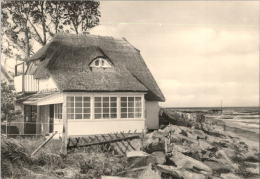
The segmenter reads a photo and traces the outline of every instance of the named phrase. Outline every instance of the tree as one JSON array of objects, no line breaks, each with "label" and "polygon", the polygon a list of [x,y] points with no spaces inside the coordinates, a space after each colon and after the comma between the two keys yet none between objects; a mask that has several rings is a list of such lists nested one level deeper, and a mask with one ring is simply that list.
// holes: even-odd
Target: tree
[{"label": "tree", "polygon": [[7,84],[6,82],[2,81],[1,82],[1,121],[3,121],[10,122],[19,118],[20,116],[21,118],[21,111],[16,111],[15,108],[15,102],[16,94],[13,87]]},{"label": "tree", "polygon": [[[99,8],[100,2],[92,0],[85,1],[81,0],[75,1],[40,0],[36,1],[16,0],[5,0],[2,4],[2,33],[6,36],[7,40],[12,41],[14,48],[22,49],[25,59],[33,54],[35,49],[33,47],[36,43],[41,46],[45,45],[51,37],[60,32],[66,32],[79,34],[85,32],[99,24],[99,19],[100,15]],[[11,46],[3,46],[3,52],[9,55],[11,51],[9,48]]]}]

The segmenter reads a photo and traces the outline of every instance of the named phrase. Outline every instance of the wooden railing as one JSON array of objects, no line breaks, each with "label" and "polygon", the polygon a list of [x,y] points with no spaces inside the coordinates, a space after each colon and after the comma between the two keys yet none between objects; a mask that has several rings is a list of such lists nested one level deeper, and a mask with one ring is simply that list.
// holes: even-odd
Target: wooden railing
[{"label": "wooden railing", "polygon": [[17,76],[14,77],[14,84],[16,92],[22,92],[27,93],[25,92],[30,93],[37,92],[39,88],[39,84],[37,79],[34,79],[33,75],[22,75],[24,74]]}]

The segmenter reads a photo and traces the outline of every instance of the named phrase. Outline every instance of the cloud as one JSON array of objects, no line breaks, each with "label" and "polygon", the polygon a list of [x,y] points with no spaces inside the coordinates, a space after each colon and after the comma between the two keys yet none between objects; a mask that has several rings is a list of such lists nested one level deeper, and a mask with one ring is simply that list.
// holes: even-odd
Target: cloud
[{"label": "cloud", "polygon": [[[224,105],[233,106],[247,106],[258,105],[259,95],[259,2],[225,2],[221,1],[217,2],[159,2],[128,2],[102,2],[102,13],[101,25],[93,30],[94,33],[119,37],[126,37],[136,48],[140,49],[146,63],[166,97],[167,102],[161,104],[165,106],[218,106],[221,99],[224,100]],[[110,10],[117,9],[117,11]]]}]

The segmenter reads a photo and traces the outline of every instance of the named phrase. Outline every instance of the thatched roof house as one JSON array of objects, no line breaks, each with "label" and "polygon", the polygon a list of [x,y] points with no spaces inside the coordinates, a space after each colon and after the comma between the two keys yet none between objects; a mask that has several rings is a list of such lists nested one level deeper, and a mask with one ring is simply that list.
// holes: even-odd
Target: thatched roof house
[{"label": "thatched roof house", "polygon": [[[100,122],[99,118],[110,122],[115,121],[115,125],[120,124],[124,130],[134,128],[138,130],[146,128],[158,128],[158,102],[166,101],[163,95],[142,57],[139,50],[134,47],[125,39],[116,39],[112,37],[97,36],[91,35],[67,35],[56,35],[52,41],[40,49],[38,52],[28,59],[28,67],[24,75],[24,79],[29,78],[34,85],[33,90],[29,91],[36,93],[21,99],[22,104],[34,106],[54,105],[53,117],[55,122],[55,114],[58,113],[55,109],[62,111],[61,120],[65,118],[73,122],[78,119],[87,119],[83,122],[93,121]],[[49,92],[49,95],[40,95],[45,97],[38,98],[39,94]],[[99,133],[107,132],[101,128]],[[124,118],[127,118],[129,123],[125,123]],[[67,115],[63,115],[63,111],[67,111]],[[74,134],[73,129],[71,129],[71,134]],[[77,106],[76,103],[83,103]],[[25,89],[20,91],[26,92]],[[113,131],[114,129],[108,131]]]}]

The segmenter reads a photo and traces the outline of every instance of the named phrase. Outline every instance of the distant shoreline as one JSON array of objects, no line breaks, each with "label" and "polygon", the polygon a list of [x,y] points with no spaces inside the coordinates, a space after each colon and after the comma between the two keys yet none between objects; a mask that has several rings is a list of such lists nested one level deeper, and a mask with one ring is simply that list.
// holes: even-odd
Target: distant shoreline
[{"label": "distant shoreline", "polygon": [[[221,106],[216,106],[214,107],[163,107],[161,108],[172,109],[208,109],[217,108],[217,109],[221,108]],[[258,108],[260,111],[260,106],[222,106],[222,108],[228,109],[226,108]]]}]

